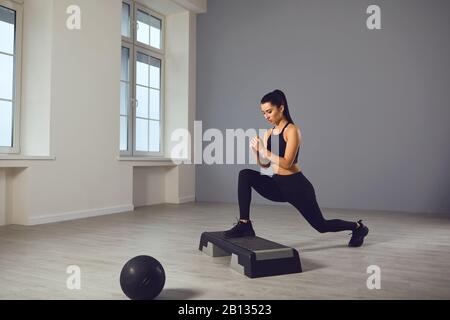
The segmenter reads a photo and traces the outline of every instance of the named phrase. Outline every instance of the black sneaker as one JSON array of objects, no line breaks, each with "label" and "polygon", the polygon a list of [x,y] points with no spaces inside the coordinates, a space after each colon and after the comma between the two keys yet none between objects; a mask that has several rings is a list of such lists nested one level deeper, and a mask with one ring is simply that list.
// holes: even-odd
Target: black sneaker
[{"label": "black sneaker", "polygon": [[363,224],[361,219],[357,222],[360,224],[360,227],[356,229],[352,232],[352,236],[348,244],[349,247],[359,247],[363,244],[364,238],[368,235],[369,231],[368,227]]},{"label": "black sneaker", "polygon": [[225,231],[224,232],[224,237],[227,238],[235,238],[240,237],[255,236],[255,233],[253,229],[251,221],[249,221],[246,223],[239,221],[238,222],[232,229]]}]

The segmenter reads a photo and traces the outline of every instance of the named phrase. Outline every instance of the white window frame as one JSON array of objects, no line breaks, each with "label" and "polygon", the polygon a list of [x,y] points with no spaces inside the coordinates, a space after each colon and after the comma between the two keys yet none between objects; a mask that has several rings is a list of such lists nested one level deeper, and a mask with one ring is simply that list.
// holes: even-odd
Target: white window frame
[{"label": "white window frame", "polygon": [[[128,121],[128,150],[124,151],[120,150],[120,156],[130,156],[163,157],[165,153],[164,143],[165,137],[165,48],[165,36],[166,24],[165,17],[146,6],[134,0],[121,0],[130,6],[131,33],[131,37],[124,37],[122,34],[122,47],[130,48],[130,71],[131,83],[130,95],[128,103],[128,114],[130,115]],[[145,152],[136,150],[136,73],[137,53],[139,52],[161,60],[160,95],[160,152]],[[161,40],[161,50],[137,41],[137,34],[136,30],[137,26],[137,10],[141,10],[161,20],[162,21]]]},{"label": "white window frame", "polygon": [[[121,48],[125,48],[129,49],[129,73],[130,83],[127,112],[128,117],[127,126],[128,131],[127,134],[127,151],[121,151],[121,155],[127,155],[132,156],[133,137],[130,131],[133,130],[133,112],[132,114],[134,99],[133,100],[135,87],[133,85],[134,73],[133,58],[134,56],[133,45],[127,42],[122,42]],[[121,116],[119,111],[119,118]],[[121,81],[122,84],[122,78]],[[120,150],[120,145],[119,148]],[[131,151],[130,149],[131,146]]]},{"label": "white window frame", "polygon": [[23,5],[9,0],[0,0],[0,6],[16,11],[15,42],[14,73],[13,76],[13,134],[12,138],[13,142],[12,147],[0,147],[0,154],[20,154],[20,120],[21,98],[21,80],[22,58],[22,39],[23,25],[22,27],[23,19]]},{"label": "white window frame", "polygon": [[[164,130],[164,104],[164,57],[149,50],[141,47],[134,49],[134,64],[133,68],[136,69],[137,54],[139,52],[158,59],[161,60],[161,66],[160,89],[160,121],[160,152],[145,152],[136,150],[136,139],[135,135],[136,131],[134,128],[136,128],[136,113],[137,101],[132,101],[133,110],[133,149],[134,155],[139,156],[155,156],[162,157],[164,154],[163,136]],[[133,80],[133,97],[136,97],[136,88],[135,77]]]},{"label": "white window frame", "polygon": [[[133,35],[134,37],[133,26],[134,17],[133,8],[133,4],[131,0],[122,0],[122,3],[125,3],[129,5],[130,7],[130,37],[126,37],[122,35],[122,42],[128,42],[132,44],[133,44]],[[122,30],[121,31],[122,33]]]}]

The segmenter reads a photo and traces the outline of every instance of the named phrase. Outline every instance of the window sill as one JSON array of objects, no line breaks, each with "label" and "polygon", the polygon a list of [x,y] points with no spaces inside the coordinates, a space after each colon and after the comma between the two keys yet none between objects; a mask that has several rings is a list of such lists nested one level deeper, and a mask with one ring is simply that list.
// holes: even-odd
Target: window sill
[{"label": "window sill", "polygon": [[0,160],[56,160],[56,157],[52,156],[31,156],[13,155],[0,155]]},{"label": "window sill", "polygon": [[38,161],[52,161],[56,160],[56,157],[52,156],[32,156],[10,155],[0,155],[0,168],[4,168],[23,167],[29,167],[29,165],[24,161],[29,161],[33,162]]},{"label": "window sill", "polygon": [[130,162],[134,162],[133,166],[156,166],[154,167],[161,166],[159,167],[166,166],[177,166],[177,163],[173,162],[172,159],[165,158],[147,157],[129,157],[123,156],[121,157],[117,157],[117,160],[120,161]]}]

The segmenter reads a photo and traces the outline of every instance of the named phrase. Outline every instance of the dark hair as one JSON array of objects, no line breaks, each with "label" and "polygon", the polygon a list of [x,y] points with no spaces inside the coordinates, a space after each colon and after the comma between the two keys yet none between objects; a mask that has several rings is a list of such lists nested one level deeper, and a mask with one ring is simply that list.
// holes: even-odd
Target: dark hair
[{"label": "dark hair", "polygon": [[288,122],[294,124],[289,112],[288,103],[285,94],[280,90],[276,90],[267,94],[262,98],[261,103],[262,104],[269,102],[273,105],[279,108],[283,105],[284,109],[283,113],[286,118]]}]

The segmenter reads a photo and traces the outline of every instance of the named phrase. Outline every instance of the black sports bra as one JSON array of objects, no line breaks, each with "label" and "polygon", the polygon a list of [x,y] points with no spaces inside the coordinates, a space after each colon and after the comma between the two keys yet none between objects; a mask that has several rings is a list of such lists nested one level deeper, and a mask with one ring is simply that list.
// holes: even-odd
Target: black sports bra
[{"label": "black sports bra", "polygon": [[[275,127],[273,128],[271,133],[268,138],[267,145],[267,150],[271,151],[271,153],[273,148],[273,152],[279,156],[280,157],[284,157],[286,146],[286,142],[283,137],[283,133],[286,128],[290,123],[286,124],[286,125],[278,136],[278,139],[276,139],[276,134],[273,142],[272,139],[272,133],[274,128],[275,130]],[[293,163],[296,164],[298,161],[299,148],[297,152],[295,159]]]}]

